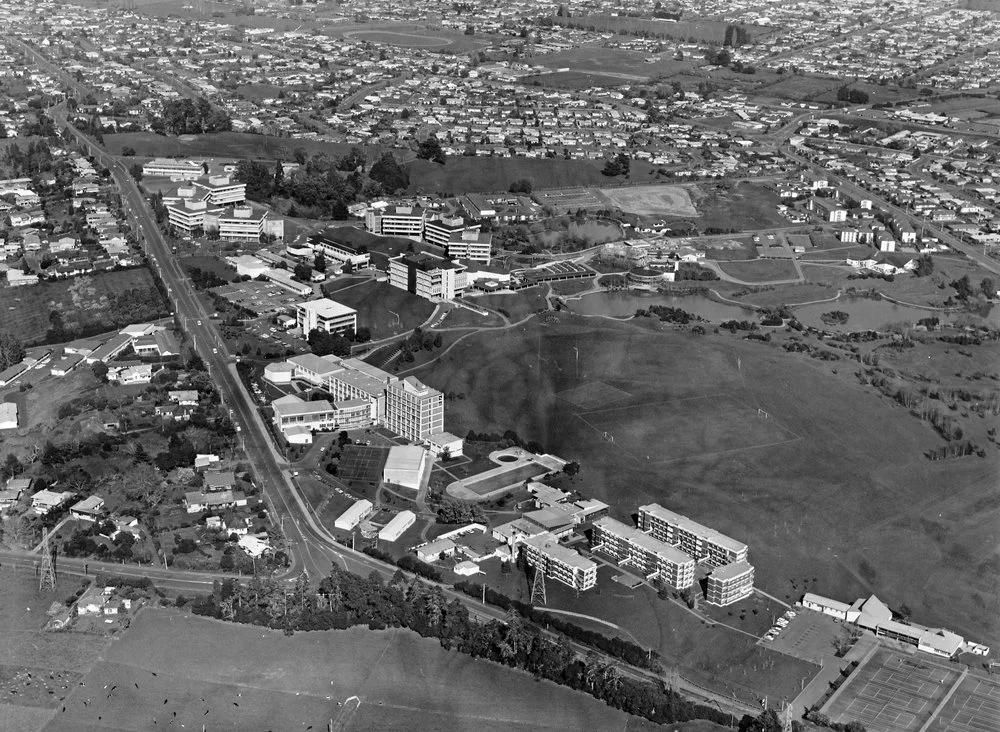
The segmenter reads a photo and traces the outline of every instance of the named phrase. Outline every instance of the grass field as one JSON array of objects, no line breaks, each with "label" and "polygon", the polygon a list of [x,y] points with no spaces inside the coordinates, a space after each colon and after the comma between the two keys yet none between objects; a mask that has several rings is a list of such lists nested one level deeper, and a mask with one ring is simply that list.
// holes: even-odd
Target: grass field
[{"label": "grass field", "polygon": [[480,479],[473,478],[464,480],[465,487],[478,496],[484,496],[497,490],[518,484],[530,479],[536,478],[551,471],[538,463],[530,463],[525,465],[518,466],[504,472]]},{"label": "grass field", "polygon": [[381,30],[358,30],[345,32],[343,37],[372,43],[415,48],[441,48],[451,46],[453,42],[447,38],[429,35],[420,35],[409,32],[405,32]]},{"label": "grass field", "polygon": [[443,165],[425,160],[415,160],[406,165],[410,175],[409,193],[460,192],[506,192],[514,181],[528,178],[535,190],[556,187],[591,185],[607,185],[610,179],[600,173],[604,163],[598,161],[496,157],[452,157]]},{"label": "grass field", "polygon": [[771,259],[758,259],[756,260],[720,262],[719,266],[722,271],[731,276],[744,282],[761,283],[776,281],[798,279],[799,275],[793,262],[789,260]]},{"label": "grass field", "polygon": [[[797,436],[779,425],[776,420],[759,412],[757,408],[741,403],[730,397],[705,396],[639,405],[632,405],[579,413],[577,417],[607,440],[622,443],[620,448],[636,461],[644,460],[654,465],[690,457],[707,456],[714,452],[773,446],[795,441]],[[663,435],[671,435],[670,441],[662,442]],[[656,446],[651,453],[642,446]]]},{"label": "grass field", "polygon": [[292,138],[281,138],[236,132],[224,132],[185,136],[184,140],[172,136],[168,137],[149,132],[131,132],[105,135],[105,148],[113,154],[120,155],[122,148],[128,146],[134,148],[138,160],[159,156],[202,156],[225,159],[292,160],[296,148],[301,148],[309,154],[324,152],[336,156],[347,154],[353,146],[345,143],[334,143]]},{"label": "grass field", "polygon": [[582,695],[492,664],[441,649],[437,642],[400,630],[374,632],[363,629],[297,634],[293,637],[255,627],[223,623],[169,611],[146,610],[66,702],[66,712],[57,713],[46,732],[89,732],[100,729],[168,729],[258,730],[325,730],[331,718],[337,730],[397,730],[418,728],[443,730],[624,729],[630,717]]},{"label": "grass field", "polygon": [[374,340],[412,330],[427,320],[434,311],[434,304],[427,300],[385,283],[372,282],[330,293],[330,297],[339,303],[358,310],[358,325],[370,328]]},{"label": "grass field", "polygon": [[602,189],[601,193],[617,207],[628,213],[640,215],[654,215],[684,217],[698,216],[700,214],[691,201],[690,186],[679,186],[659,185],[657,186],[643,186],[614,189]]},{"label": "grass field", "polygon": [[612,87],[621,85],[625,80],[645,78],[637,75],[629,75],[614,73],[603,73],[581,70],[571,70],[539,74],[521,79],[524,83],[557,88],[578,90],[593,87]]},{"label": "grass field", "polygon": [[[437,389],[469,395],[449,406],[446,429],[453,432],[512,429],[562,458],[581,462],[582,492],[609,503],[624,517],[646,502],[659,502],[749,544],[759,586],[782,599],[793,601],[802,594],[802,578],[816,579],[809,590],[845,600],[874,592],[891,606],[908,605],[916,622],[941,625],[991,645],[1000,640],[998,585],[993,567],[996,542],[986,527],[1000,523],[1000,501],[986,500],[994,492],[998,458],[928,462],[922,453],[940,442],[928,427],[857,383],[848,367],[833,373],[829,365],[722,334],[701,336],[560,314],[559,321],[467,337],[417,377]],[[685,419],[668,413],[680,400],[709,397],[766,411],[775,424],[800,439],[754,448],[754,430],[774,428],[749,420],[733,430],[724,423],[738,417],[725,409],[690,410]],[[619,433],[612,442],[578,416],[599,409],[602,398],[619,413]],[[566,392],[596,380],[619,391],[567,400]],[[686,441],[691,445],[666,470],[644,456],[669,455]],[[555,366],[574,363],[579,350],[579,371]],[[664,404],[665,416],[646,404]],[[629,407],[634,407],[634,424],[628,424]]]},{"label": "grass field", "polygon": [[702,216],[697,223],[703,231],[713,227],[724,230],[733,229],[737,231],[763,229],[787,225],[787,221],[778,214],[776,207],[778,200],[776,194],[762,186],[750,183],[740,183],[731,189],[721,191],[711,188],[706,184],[688,189],[699,194],[692,196],[694,204]]},{"label": "grass field", "polygon": [[133,288],[150,289],[154,283],[150,273],[145,267],[126,270],[88,275],[55,282],[44,282],[34,286],[0,289],[0,331],[7,331],[14,334],[25,344],[35,343],[43,339],[51,324],[49,318],[50,312],[59,310],[68,329],[98,323],[106,316],[107,297]]}]

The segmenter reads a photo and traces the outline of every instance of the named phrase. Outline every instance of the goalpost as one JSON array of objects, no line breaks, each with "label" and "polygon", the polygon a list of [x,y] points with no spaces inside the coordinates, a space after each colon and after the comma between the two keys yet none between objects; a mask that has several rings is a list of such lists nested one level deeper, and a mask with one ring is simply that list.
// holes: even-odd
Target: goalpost
[{"label": "goalpost", "polygon": [[757,411],[758,417],[761,417],[765,419],[769,419],[769,415],[767,412],[760,408],[759,407]]}]

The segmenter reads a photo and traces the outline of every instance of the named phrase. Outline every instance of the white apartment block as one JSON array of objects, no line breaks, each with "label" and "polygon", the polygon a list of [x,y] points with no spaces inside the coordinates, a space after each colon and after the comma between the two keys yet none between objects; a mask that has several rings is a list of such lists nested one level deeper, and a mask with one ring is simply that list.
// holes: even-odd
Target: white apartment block
[{"label": "white apartment block", "polygon": [[426,213],[421,206],[388,206],[383,208],[371,208],[366,211],[365,218],[366,229],[371,233],[383,236],[393,236],[409,238],[420,241],[423,235]]},{"label": "white apartment block", "polygon": [[738,561],[715,569],[707,578],[707,603],[719,606],[727,606],[745,598],[752,594],[753,590],[755,571],[752,565],[745,561]]},{"label": "white apartment block", "polygon": [[465,259],[486,264],[489,264],[491,258],[492,234],[476,231],[466,230],[452,236],[445,246],[447,256],[454,259]]},{"label": "white apartment block", "polygon": [[278,239],[283,239],[284,233],[284,221],[280,219],[269,219],[267,211],[262,211],[260,215],[254,216],[253,209],[249,206],[235,206],[229,209],[215,214],[206,212],[204,216],[203,229],[207,231],[217,231],[220,238],[229,241],[254,242],[259,241],[262,235],[273,236]]},{"label": "white apartment block", "polygon": [[470,224],[461,216],[436,216],[426,220],[424,228],[424,238],[427,242],[444,249],[454,235],[460,235],[465,231],[470,230],[478,232],[481,228],[479,224]]},{"label": "white apartment block", "polygon": [[620,566],[634,568],[648,580],[658,578],[670,587],[680,590],[691,586],[695,579],[695,563],[691,556],[618,520],[605,516],[594,522],[592,548],[613,557]]},{"label": "white apartment block", "polygon": [[432,301],[451,300],[464,294],[467,285],[466,274],[466,267],[434,255],[424,254],[402,254],[389,259],[389,283],[393,286]]},{"label": "white apartment block", "polygon": [[327,298],[320,298],[296,305],[297,324],[304,336],[317,329],[330,333],[336,333],[342,335],[349,330],[357,330],[357,314],[355,310]]},{"label": "white apartment block", "polygon": [[699,562],[705,561],[714,568],[738,562],[746,561],[748,553],[747,545],[700,524],[682,515],[664,508],[656,503],[639,507],[639,529],[656,539],[676,547]]},{"label": "white apartment block", "polygon": [[142,171],[144,176],[153,177],[167,177],[173,180],[196,180],[206,174],[207,160],[199,159],[178,159],[156,158],[144,164]]},{"label": "white apartment block", "polygon": [[320,234],[310,236],[307,240],[310,249],[315,253],[321,253],[327,258],[341,266],[349,264],[355,269],[367,269],[370,265],[370,253],[359,251],[354,247]]},{"label": "white apartment block", "polygon": [[548,532],[525,539],[521,542],[525,549],[525,558],[529,565],[542,572],[546,578],[555,579],[580,592],[594,587],[597,582],[597,564],[567,547],[562,545]]},{"label": "white apartment block", "polygon": [[441,392],[425,385],[413,377],[407,377],[386,386],[386,395],[384,425],[389,429],[406,438],[415,441],[422,441],[430,436],[444,431],[444,398]]}]

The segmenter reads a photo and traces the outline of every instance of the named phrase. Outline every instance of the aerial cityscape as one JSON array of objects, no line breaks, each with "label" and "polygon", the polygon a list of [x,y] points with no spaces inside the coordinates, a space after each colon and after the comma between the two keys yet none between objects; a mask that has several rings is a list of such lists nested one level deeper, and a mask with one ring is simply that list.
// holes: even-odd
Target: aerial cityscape
[{"label": "aerial cityscape", "polygon": [[1000,0],[847,1],[591,0],[552,3],[421,0],[3,0],[0,20],[0,732],[388,730],[668,730],[676,732],[1000,732]]}]

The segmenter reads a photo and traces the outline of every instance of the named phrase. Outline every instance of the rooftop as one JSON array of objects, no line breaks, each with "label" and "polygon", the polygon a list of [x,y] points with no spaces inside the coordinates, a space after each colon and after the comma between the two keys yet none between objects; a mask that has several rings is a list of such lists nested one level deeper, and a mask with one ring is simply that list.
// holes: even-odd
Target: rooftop
[{"label": "rooftop", "polygon": [[741,553],[748,550],[747,545],[699,523],[687,517],[656,504],[651,504],[639,507],[640,512],[644,511],[657,518],[697,536],[706,541],[716,544],[736,553]]},{"label": "rooftop", "polygon": [[357,311],[327,298],[320,298],[315,300],[300,303],[297,307],[303,310],[314,313],[319,317],[328,318],[340,317],[357,313]]},{"label": "rooftop", "polygon": [[711,577],[723,581],[735,579],[748,573],[753,571],[752,565],[745,561],[738,561],[717,568],[711,573]]},{"label": "rooftop", "polygon": [[636,528],[610,517],[605,516],[594,522],[594,528],[601,527],[635,544],[646,551],[652,553],[665,560],[677,564],[684,564],[694,561],[690,556],[675,547],[654,538]]}]

